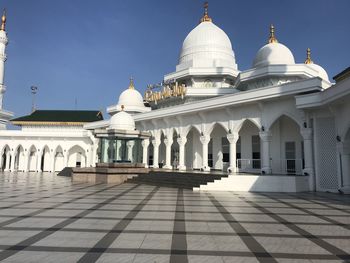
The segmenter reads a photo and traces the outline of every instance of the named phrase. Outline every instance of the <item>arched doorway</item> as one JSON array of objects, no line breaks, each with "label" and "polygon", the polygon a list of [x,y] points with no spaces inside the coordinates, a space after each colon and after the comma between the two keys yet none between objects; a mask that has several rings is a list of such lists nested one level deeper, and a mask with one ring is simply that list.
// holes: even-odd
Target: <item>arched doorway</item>
[{"label": "arched doorway", "polygon": [[152,143],[150,143],[148,147],[148,166],[151,167],[153,166],[153,160],[154,160],[153,156],[154,152],[154,148]]},{"label": "arched doorway", "polygon": [[213,128],[213,129],[210,134],[210,141],[208,147],[208,164],[211,169],[215,170],[226,171],[229,165],[229,143],[227,139],[227,133],[226,131],[220,124],[216,123]]},{"label": "arched doorway", "polygon": [[71,147],[68,152],[68,167],[86,167],[86,155],[84,150],[81,146],[77,145],[76,145],[72,147]]},{"label": "arched doorway", "polygon": [[54,154],[54,162],[53,171],[61,171],[65,166],[64,155],[63,150],[61,146],[58,146],[55,151]]},{"label": "arched doorway", "polygon": [[174,128],[173,135],[173,142],[171,148],[171,164],[173,168],[174,169],[178,169],[179,159],[179,145],[177,141],[178,135],[175,129]]},{"label": "arched doorway", "polygon": [[33,144],[29,149],[28,167],[28,170],[31,171],[36,171],[37,169],[38,156],[36,147]]},{"label": "arched doorway", "polygon": [[166,157],[166,146],[164,141],[166,137],[163,131],[161,133],[159,149],[159,158],[158,156],[159,164],[158,163],[160,169],[161,168],[165,165]]},{"label": "arched doorway", "polygon": [[51,166],[50,159],[50,150],[48,146],[45,146],[42,151],[42,154],[40,158],[41,158],[41,168],[40,166],[41,171],[51,171],[51,169],[50,164]]},{"label": "arched doorway", "polygon": [[192,169],[196,170],[201,168],[202,166],[202,145],[200,139],[200,135],[199,130],[192,126],[187,134],[186,139],[187,137],[187,141],[185,145],[185,165],[187,169]]},{"label": "arched doorway", "polygon": [[237,167],[239,172],[245,172],[260,173],[261,165],[261,146],[258,126],[250,120],[245,120],[242,124],[238,132],[239,138],[236,144],[236,151]]},{"label": "arched doorway", "polygon": [[304,150],[303,139],[300,133],[300,128],[298,124],[292,119],[286,115],[282,115],[273,123],[269,130],[270,130],[272,138],[273,138],[270,143],[271,168],[273,173],[278,174],[288,174],[292,175],[297,174],[301,174],[304,166]]},{"label": "arched doorway", "polygon": [[10,147],[7,145],[5,145],[2,152],[1,169],[2,171],[6,171],[9,170],[10,166],[9,168],[11,162],[9,161],[11,161],[10,158],[11,160]]},{"label": "arched doorway", "polygon": [[25,167],[25,161],[24,148],[20,144],[16,149],[15,153],[15,157],[14,170],[17,171],[24,171]]}]

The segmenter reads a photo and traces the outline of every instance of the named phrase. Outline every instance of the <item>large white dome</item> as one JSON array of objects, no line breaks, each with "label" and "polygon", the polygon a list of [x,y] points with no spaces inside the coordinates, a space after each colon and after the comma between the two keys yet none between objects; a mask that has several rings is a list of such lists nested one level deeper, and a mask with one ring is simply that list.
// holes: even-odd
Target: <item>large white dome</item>
[{"label": "large white dome", "polygon": [[290,64],[295,64],[295,60],[293,55],[289,48],[282,44],[278,43],[269,43],[262,47],[257,53],[253,63],[253,67],[260,67],[268,65],[272,65],[283,64],[285,65]]},{"label": "large white dome", "polygon": [[135,122],[132,116],[126,112],[124,111],[120,111],[111,117],[109,125],[109,129],[128,130],[135,130]]},{"label": "large white dome", "polygon": [[184,40],[180,55],[179,61],[179,65],[184,64],[193,64],[200,64],[205,66],[220,67],[220,66],[227,67],[232,67],[237,69],[234,53],[232,49],[231,41],[224,31],[218,27],[210,21],[203,21],[190,32]]}]

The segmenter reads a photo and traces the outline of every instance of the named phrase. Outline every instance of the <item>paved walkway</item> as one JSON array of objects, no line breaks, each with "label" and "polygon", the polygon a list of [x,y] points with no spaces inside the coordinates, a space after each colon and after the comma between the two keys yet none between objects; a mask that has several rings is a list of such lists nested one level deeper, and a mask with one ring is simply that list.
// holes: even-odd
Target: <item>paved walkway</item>
[{"label": "paved walkway", "polygon": [[294,195],[288,194],[221,192],[204,193],[187,190],[144,185],[124,184],[119,186],[105,185],[72,184],[70,178],[54,176],[50,174],[0,174],[0,259],[4,262],[176,262],[322,262],[350,262],[350,197],[331,194],[318,194],[306,193]]}]

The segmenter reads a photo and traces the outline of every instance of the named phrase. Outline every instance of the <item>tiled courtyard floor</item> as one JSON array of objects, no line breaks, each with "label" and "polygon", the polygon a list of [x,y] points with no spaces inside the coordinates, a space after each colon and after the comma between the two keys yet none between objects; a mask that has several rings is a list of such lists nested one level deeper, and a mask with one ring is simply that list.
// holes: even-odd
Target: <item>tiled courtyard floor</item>
[{"label": "tiled courtyard floor", "polygon": [[0,259],[4,262],[160,262],[316,262],[350,262],[350,197],[333,194],[319,194],[305,193],[300,194],[217,192],[205,193],[186,190],[145,185],[125,184],[119,186],[105,185],[71,184],[70,178],[54,176],[50,174],[0,174]]}]

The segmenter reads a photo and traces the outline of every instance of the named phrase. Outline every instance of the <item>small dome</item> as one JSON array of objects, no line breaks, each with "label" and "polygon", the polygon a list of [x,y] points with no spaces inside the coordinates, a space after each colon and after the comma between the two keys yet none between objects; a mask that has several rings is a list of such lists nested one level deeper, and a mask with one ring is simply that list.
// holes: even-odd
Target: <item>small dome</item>
[{"label": "small dome", "polygon": [[285,45],[278,43],[269,43],[262,47],[257,53],[253,63],[253,67],[260,67],[268,65],[289,64],[295,64],[294,56],[293,55],[291,51]]},{"label": "small dome", "polygon": [[135,130],[135,122],[132,116],[126,112],[124,111],[120,111],[111,117],[109,125],[109,129],[128,130]]},{"label": "small dome", "polygon": [[321,78],[329,82],[329,78],[327,72],[320,66],[316,64],[315,65],[311,59],[311,49],[309,48],[307,48],[306,53],[307,54],[306,59],[304,63],[319,73],[316,76]]},{"label": "small dome", "polygon": [[253,67],[260,67],[268,65],[282,65],[295,64],[295,60],[293,55],[289,48],[282,44],[278,43],[277,39],[275,37],[275,29],[273,25],[271,25],[270,28],[270,34],[269,43],[263,46],[257,53],[253,63]]},{"label": "small dome", "polygon": [[320,66],[316,64],[309,64],[308,66],[312,67],[312,68],[318,72],[318,75],[317,76],[329,82],[329,79],[328,74],[325,70],[325,69]]},{"label": "small dome", "polygon": [[131,106],[144,107],[143,99],[142,95],[134,88],[133,78],[132,80],[131,78],[129,88],[122,92],[120,96],[119,95],[118,105],[124,105],[126,110]]},{"label": "small dome", "polygon": [[233,53],[231,42],[229,38],[225,32],[213,23],[211,19],[208,15],[207,8],[209,6],[205,6],[205,10],[204,15],[199,25],[196,26],[187,36],[184,41],[180,54],[179,65],[193,62],[195,65],[197,61],[202,66],[204,61],[209,62],[204,64],[213,67],[227,66],[237,69],[234,52]]}]

